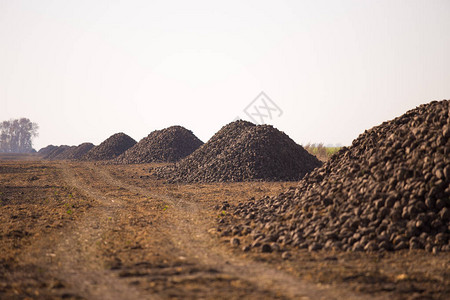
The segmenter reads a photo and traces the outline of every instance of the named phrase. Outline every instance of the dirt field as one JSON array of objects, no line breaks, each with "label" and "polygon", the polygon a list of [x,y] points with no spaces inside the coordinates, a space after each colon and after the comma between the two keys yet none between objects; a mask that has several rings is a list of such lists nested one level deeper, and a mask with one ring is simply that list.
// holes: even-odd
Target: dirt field
[{"label": "dirt field", "polygon": [[122,166],[56,161],[40,161],[31,156],[2,155],[0,161],[0,299],[252,299],[450,299],[450,253],[431,254],[424,251],[375,254],[320,251],[312,254],[304,250],[290,250],[291,258],[283,260],[280,253],[245,253],[231,246],[228,239],[216,231],[221,212],[220,205],[225,200],[232,203],[266,195],[273,195],[296,183],[252,183],[173,185],[147,177],[150,165],[126,165]]}]

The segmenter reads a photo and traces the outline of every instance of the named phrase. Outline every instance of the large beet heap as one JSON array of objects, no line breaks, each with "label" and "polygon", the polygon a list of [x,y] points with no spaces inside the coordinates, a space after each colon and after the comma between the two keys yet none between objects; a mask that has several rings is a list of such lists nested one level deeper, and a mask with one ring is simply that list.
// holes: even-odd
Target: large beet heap
[{"label": "large beet heap", "polygon": [[449,101],[445,100],[420,106],[391,121],[386,122],[363,133],[353,143],[351,147],[343,149],[321,167],[308,174],[298,185],[275,197],[266,197],[257,201],[242,203],[230,209],[231,216],[225,218],[221,226],[222,234],[240,236],[249,234],[252,240],[250,247],[260,247],[264,252],[288,245],[315,250],[323,248],[359,251],[395,250],[406,249],[425,249],[429,251],[450,251],[450,186],[450,132]]},{"label": "large beet heap", "polygon": [[173,167],[156,170],[156,174],[173,182],[228,182],[259,180],[298,180],[313,169],[321,165],[320,161],[309,153],[283,133],[271,126],[263,125],[258,126],[246,121],[236,121],[225,126],[219,131],[205,144]]},{"label": "large beet heap", "polygon": [[59,156],[64,152],[71,148],[71,147],[67,145],[63,145],[57,146],[50,145],[45,148],[40,150],[41,151],[37,153],[40,153],[43,158],[49,160],[53,160],[58,159],[58,155]]},{"label": "large beet heap", "polygon": [[116,158],[114,162],[125,164],[133,164],[157,162],[175,162],[187,156],[193,152],[203,144],[190,130],[180,126],[173,126],[168,128],[151,132],[148,136],[144,138],[135,145]]},{"label": "large beet heap", "polygon": [[57,156],[56,159],[60,159],[75,160],[81,159],[85,154],[91,150],[95,146],[91,143],[83,143],[77,146],[73,146],[69,148]]},{"label": "large beet heap", "polygon": [[40,149],[37,153],[44,158],[50,153],[59,147],[54,145],[53,145],[49,145],[45,147]]},{"label": "large beet heap", "polygon": [[123,133],[118,133],[113,135],[107,139],[99,145],[94,147],[85,154],[82,158],[84,160],[96,161],[105,160],[110,160],[115,158],[124,152],[128,149],[136,144],[136,141],[127,135]]},{"label": "large beet heap", "polygon": [[95,146],[91,143],[83,143],[78,146],[68,146],[64,145],[60,146],[49,145],[39,150],[37,153],[45,159],[57,160],[62,159],[75,160],[79,159],[87,153],[91,149]]}]

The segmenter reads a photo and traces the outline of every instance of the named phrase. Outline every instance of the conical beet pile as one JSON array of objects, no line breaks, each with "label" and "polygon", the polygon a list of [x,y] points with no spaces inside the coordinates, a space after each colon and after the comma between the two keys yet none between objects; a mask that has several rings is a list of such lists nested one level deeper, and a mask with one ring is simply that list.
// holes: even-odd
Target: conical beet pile
[{"label": "conical beet pile", "polygon": [[424,249],[435,252],[450,250],[450,132],[449,101],[445,100],[420,106],[391,121],[384,123],[361,134],[349,148],[344,148],[321,167],[308,174],[298,185],[275,197],[268,197],[229,208],[231,216],[224,217],[219,228],[225,236],[233,235],[246,241],[247,249],[254,248],[266,251],[292,246],[311,250],[326,249],[336,249],[352,251],[374,251],[412,249]]},{"label": "conical beet pile", "polygon": [[257,126],[249,122],[243,121],[236,121],[225,126],[212,137],[209,141],[187,157],[172,167],[168,167],[156,170],[156,175],[167,179],[171,182],[232,182],[258,180],[298,180],[316,167],[321,165],[320,161],[315,157],[311,155],[282,132],[268,125]]},{"label": "conical beet pile", "polygon": [[81,159],[87,152],[91,150],[95,146],[91,143],[83,143],[77,146],[73,146],[69,148],[57,156],[55,159],[59,159],[76,160]]},{"label": "conical beet pile", "polygon": [[[71,148],[70,146],[66,145],[62,145],[60,146],[55,146],[55,148],[49,146],[47,154],[44,154],[42,158],[50,160],[54,160],[58,159],[58,155],[59,156],[64,152]],[[40,153],[45,153],[45,151],[44,151]]]},{"label": "conical beet pile", "polygon": [[190,130],[180,126],[173,126],[165,129],[153,131],[146,137],[115,159],[115,163],[130,164],[135,164],[157,162],[175,162],[189,155],[203,144]]},{"label": "conical beet pile", "polygon": [[78,147],[74,146],[60,146],[62,150],[57,154],[55,155],[53,155],[52,160],[62,160],[67,159],[67,156]]},{"label": "conical beet pile", "polygon": [[59,147],[54,145],[53,145],[49,145],[45,147],[40,149],[37,153],[41,156],[44,157],[46,156],[57,148]]},{"label": "conical beet pile", "polygon": [[118,133],[113,135],[107,139],[99,145],[94,147],[83,156],[82,159],[92,161],[110,160],[115,158],[136,144],[136,141],[127,135],[123,133]]}]

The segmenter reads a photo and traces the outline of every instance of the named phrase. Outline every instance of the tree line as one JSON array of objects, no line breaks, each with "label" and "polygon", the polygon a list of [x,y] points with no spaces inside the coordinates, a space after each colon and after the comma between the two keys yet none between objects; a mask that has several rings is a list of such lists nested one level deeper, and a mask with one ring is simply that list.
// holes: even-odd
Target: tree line
[{"label": "tree line", "polygon": [[0,123],[0,153],[30,153],[35,151],[32,145],[32,139],[38,135],[38,131],[39,127],[37,123],[32,122],[27,118],[22,118],[18,119],[12,119],[8,121],[4,121]]}]

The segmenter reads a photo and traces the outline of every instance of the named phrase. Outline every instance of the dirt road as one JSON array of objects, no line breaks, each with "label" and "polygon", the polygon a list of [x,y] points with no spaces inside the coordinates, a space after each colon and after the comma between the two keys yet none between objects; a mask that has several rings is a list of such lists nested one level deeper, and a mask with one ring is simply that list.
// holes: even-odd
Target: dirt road
[{"label": "dirt road", "polygon": [[[326,254],[313,258],[301,254],[315,264],[315,270],[309,270],[310,279],[301,272],[302,264],[263,254],[246,254],[233,248],[216,233],[217,211],[214,207],[222,200],[237,201],[279,191],[284,183],[193,185],[177,186],[146,178],[147,166],[112,166],[87,163],[24,161],[1,161],[1,240],[0,298],[10,299],[36,298],[109,299],[165,299],[169,298],[196,299],[266,299],[359,299],[386,298],[388,290],[365,293],[363,288],[358,289],[344,281],[329,282],[320,279],[330,256]],[[434,274],[434,280],[445,287],[445,271],[448,267],[448,256],[433,258],[427,262],[443,272]],[[413,290],[405,296],[412,297],[417,293]],[[308,269],[311,265],[304,265],[302,269]]]}]

